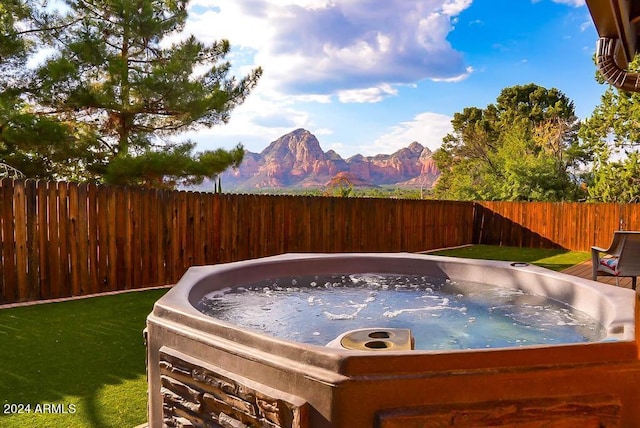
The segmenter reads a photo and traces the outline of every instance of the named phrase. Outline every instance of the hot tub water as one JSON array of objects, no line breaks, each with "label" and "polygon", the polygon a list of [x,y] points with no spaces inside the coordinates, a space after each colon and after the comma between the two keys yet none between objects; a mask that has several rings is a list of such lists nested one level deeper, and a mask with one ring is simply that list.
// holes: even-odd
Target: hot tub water
[{"label": "hot tub water", "polygon": [[415,338],[415,350],[444,350],[516,347],[532,345],[589,342],[602,340],[606,335],[604,327],[591,317],[563,303],[541,296],[526,293],[521,290],[466,281],[457,281],[427,276],[370,273],[364,274],[281,277],[212,292],[203,297],[197,306],[199,310],[219,320],[280,338],[309,344],[324,345],[346,331],[364,328],[410,328]]}]

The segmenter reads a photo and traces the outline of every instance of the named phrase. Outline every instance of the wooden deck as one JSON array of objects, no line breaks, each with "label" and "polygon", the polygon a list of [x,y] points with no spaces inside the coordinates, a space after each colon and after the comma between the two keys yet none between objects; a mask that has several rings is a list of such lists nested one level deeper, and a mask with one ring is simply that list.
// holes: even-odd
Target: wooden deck
[{"label": "wooden deck", "polygon": [[[571,267],[562,271],[564,273],[591,280],[592,272],[592,268],[591,261],[587,261],[580,264]],[[616,278],[608,276],[598,276],[597,281],[603,283],[609,284],[615,286],[616,286]],[[621,277],[619,280],[619,286],[627,288],[631,288],[631,278],[625,277]]]}]

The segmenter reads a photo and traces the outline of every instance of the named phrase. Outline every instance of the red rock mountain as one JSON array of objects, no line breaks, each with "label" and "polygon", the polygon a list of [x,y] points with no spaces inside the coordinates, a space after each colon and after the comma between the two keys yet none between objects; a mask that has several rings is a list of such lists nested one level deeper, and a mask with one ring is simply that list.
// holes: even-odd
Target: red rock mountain
[{"label": "red rock mountain", "polygon": [[430,188],[440,174],[432,158],[432,152],[416,142],[390,155],[378,155],[371,157],[356,155],[346,160],[332,150],[325,152],[321,149],[320,144],[316,137],[307,130],[298,129],[275,140],[260,153],[246,152],[244,161],[237,170],[229,170],[221,175],[224,190],[251,190],[269,188],[300,187],[322,187],[338,174],[347,174],[361,186],[396,185]]}]

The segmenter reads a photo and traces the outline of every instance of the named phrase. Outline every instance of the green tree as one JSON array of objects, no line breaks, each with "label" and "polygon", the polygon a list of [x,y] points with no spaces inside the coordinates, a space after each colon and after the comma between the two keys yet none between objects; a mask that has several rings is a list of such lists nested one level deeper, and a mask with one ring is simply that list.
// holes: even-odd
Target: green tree
[{"label": "green tree", "polygon": [[241,145],[230,151],[219,150],[195,154],[193,142],[175,142],[170,138],[177,134],[203,126],[210,127],[227,121],[231,110],[245,99],[260,77],[262,71],[258,68],[239,80],[229,76],[231,64],[223,61],[231,48],[226,40],[207,45],[190,36],[169,45],[165,40],[183,30],[187,16],[187,0],[65,0],[69,11],[56,22],[55,29],[47,34],[56,50],[37,70],[32,94],[43,112],[63,123],[71,124],[76,137],[82,140],[84,149],[92,155],[83,167],[89,177],[95,177],[111,183],[153,186],[172,186],[179,182],[197,183],[241,162],[243,154]]},{"label": "green tree", "polygon": [[50,24],[45,15],[39,13],[34,3],[20,0],[8,0],[0,4],[0,162],[6,163],[18,169],[29,177],[55,178],[61,175],[68,177],[77,175],[77,166],[88,154],[77,145],[77,140],[71,135],[69,126],[39,113],[29,101],[28,92],[29,73],[26,64],[29,57],[37,45],[37,39]]},{"label": "green tree", "polygon": [[0,39],[0,66],[3,72],[7,72],[7,67],[11,61],[18,61],[25,58],[27,53],[27,42],[20,32],[17,28],[18,23],[30,15],[30,7],[22,0],[6,0],[0,4],[0,29],[2,36]]},{"label": "green tree", "polygon": [[434,196],[443,199],[476,200],[573,200],[581,196],[579,183],[573,171],[588,158],[588,152],[581,146],[577,136],[579,125],[572,102],[558,89],[547,89],[534,84],[504,88],[495,102],[485,108],[469,107],[454,115],[452,120],[453,132],[444,137],[442,146],[433,156],[442,173],[434,189]]},{"label": "green tree", "polygon": [[[590,200],[608,202],[638,202],[640,195],[640,155],[638,151],[640,147],[640,93],[628,92],[617,89],[609,85],[602,96],[601,101],[592,114],[583,124],[580,131],[580,137],[592,146],[594,153],[594,158],[591,181],[588,187]],[[629,70],[633,72],[640,72],[640,59],[636,58],[629,66]],[[595,79],[602,84],[606,83],[603,77],[598,72]]]}]

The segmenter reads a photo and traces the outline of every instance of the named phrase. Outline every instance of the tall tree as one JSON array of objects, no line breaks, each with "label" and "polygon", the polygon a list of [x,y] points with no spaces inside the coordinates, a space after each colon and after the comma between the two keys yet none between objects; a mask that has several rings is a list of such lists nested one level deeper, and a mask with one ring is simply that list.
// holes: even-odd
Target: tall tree
[{"label": "tall tree", "polygon": [[170,44],[166,40],[183,30],[187,16],[187,0],[65,0],[69,10],[50,34],[57,51],[38,68],[33,93],[43,112],[63,122],[72,124],[77,137],[82,139],[92,158],[84,167],[89,174],[115,184],[138,184],[150,186],[172,186],[178,182],[200,182],[203,178],[215,176],[231,165],[239,165],[244,152],[240,146],[231,151],[220,150],[194,154],[194,144],[190,141],[178,143],[170,139],[176,134],[202,126],[210,127],[227,121],[231,110],[245,99],[260,77],[262,71],[258,68],[239,80],[229,76],[231,64],[223,61],[231,48],[226,40],[207,45],[190,36]]},{"label": "tall tree", "polygon": [[[640,202],[640,93],[628,92],[620,90],[608,85],[598,105],[590,117],[586,119],[580,131],[580,137],[592,146],[595,156],[592,171],[592,180],[588,188],[590,199],[595,201],[628,203],[627,202]],[[640,72],[640,59],[636,58],[629,66],[629,70],[633,72]],[[595,79],[602,84],[607,84],[603,78],[598,72]]]},{"label": "tall tree", "polygon": [[452,122],[453,132],[444,137],[442,147],[433,155],[442,174],[434,189],[434,196],[445,199],[476,200],[572,200],[580,197],[580,187],[573,173],[576,167],[587,158],[587,152],[580,145],[577,135],[579,125],[572,102],[558,89],[547,89],[534,84],[504,88],[494,103],[485,108],[469,107],[454,115]]},{"label": "tall tree", "polygon": [[[78,172],[76,167],[87,155],[70,133],[70,128],[65,124],[41,114],[29,103],[28,90],[29,73],[26,64],[37,43],[37,37],[42,36],[49,23],[46,16],[39,14],[35,2],[18,0],[8,0],[0,3],[0,161],[16,168],[30,177],[53,178],[59,176],[74,177]],[[42,25],[36,26],[36,20]]]}]

